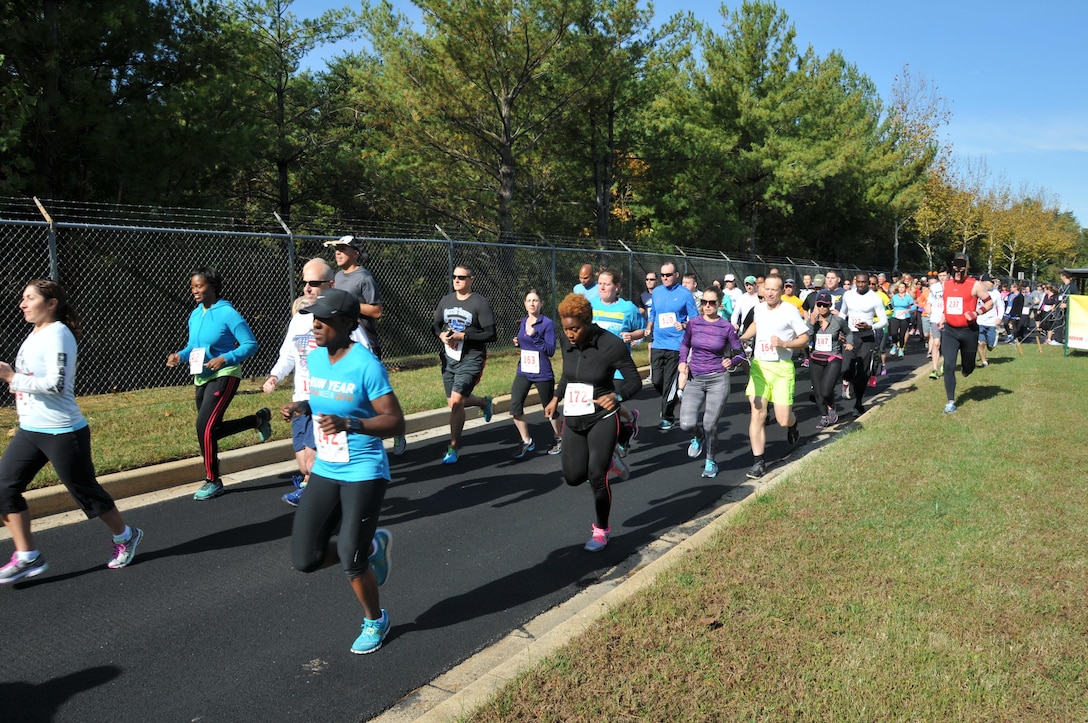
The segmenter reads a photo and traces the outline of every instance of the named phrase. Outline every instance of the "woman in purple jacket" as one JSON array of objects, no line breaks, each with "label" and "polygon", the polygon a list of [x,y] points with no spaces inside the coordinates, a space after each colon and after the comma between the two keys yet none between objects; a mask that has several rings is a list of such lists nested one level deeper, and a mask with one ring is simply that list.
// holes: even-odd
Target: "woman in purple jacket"
[{"label": "woman in purple jacket", "polygon": [[[535,449],[524,414],[524,403],[532,385],[536,386],[541,405],[547,406],[554,395],[555,378],[551,363],[556,347],[555,327],[552,320],[540,314],[542,302],[537,289],[531,289],[525,294],[524,305],[527,315],[519,322],[518,333],[513,342],[520,350],[520,360],[511,391],[510,412],[520,436],[520,443],[515,458],[519,460]],[[551,422],[554,436],[553,446],[547,451],[549,455],[558,455],[562,449],[561,422],[554,418]]]},{"label": "woman in purple jacket", "polygon": [[741,343],[732,324],[717,313],[722,292],[712,285],[704,291],[700,303],[702,315],[688,319],[681,342],[679,370],[681,377],[688,377],[683,393],[680,415],[680,427],[694,435],[688,449],[688,456],[696,460],[705,450],[706,460],[701,477],[712,478],[718,474],[718,466],[714,458],[717,445],[717,426],[728,395],[730,382],[729,371],[744,360]]}]

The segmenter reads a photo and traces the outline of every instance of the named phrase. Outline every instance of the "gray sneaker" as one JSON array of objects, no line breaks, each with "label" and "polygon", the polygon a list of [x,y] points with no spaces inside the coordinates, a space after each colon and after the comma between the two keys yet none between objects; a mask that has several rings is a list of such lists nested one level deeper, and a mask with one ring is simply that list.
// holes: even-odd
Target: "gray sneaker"
[{"label": "gray sneaker", "polygon": [[36,576],[46,571],[48,567],[43,555],[39,554],[34,560],[25,562],[18,559],[18,554],[13,552],[9,563],[0,568],[0,584],[11,584],[23,579]]},{"label": "gray sneaker", "polygon": [[131,530],[131,536],[126,542],[113,542],[114,553],[112,558],[108,563],[109,569],[119,569],[125,567],[131,563],[136,553],[137,545],[141,542],[144,533],[141,529],[133,527]]}]

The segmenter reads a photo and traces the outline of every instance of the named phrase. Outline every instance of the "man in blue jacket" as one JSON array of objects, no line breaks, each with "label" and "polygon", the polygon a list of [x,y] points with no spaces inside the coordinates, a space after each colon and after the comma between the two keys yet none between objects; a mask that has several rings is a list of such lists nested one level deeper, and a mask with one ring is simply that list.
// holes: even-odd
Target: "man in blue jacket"
[{"label": "man in blue jacket", "polygon": [[670,430],[677,422],[676,405],[680,346],[688,318],[697,316],[698,312],[691,292],[682,285],[674,263],[668,262],[661,266],[659,275],[660,284],[654,289],[648,327],[653,335],[653,346],[651,350],[651,382],[662,398],[660,430]]}]

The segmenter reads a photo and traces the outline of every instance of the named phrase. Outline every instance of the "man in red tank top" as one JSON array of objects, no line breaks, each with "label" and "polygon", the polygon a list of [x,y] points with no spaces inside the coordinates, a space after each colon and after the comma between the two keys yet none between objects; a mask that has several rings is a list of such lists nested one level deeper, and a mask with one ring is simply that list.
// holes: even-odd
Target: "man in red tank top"
[{"label": "man in red tank top", "polygon": [[948,400],[944,408],[945,415],[956,412],[955,396],[956,386],[955,372],[957,353],[959,353],[963,376],[967,377],[974,371],[978,342],[977,316],[991,309],[993,302],[983,284],[968,274],[969,259],[965,253],[957,253],[951,263],[951,276],[943,285],[944,319],[939,325],[941,332],[941,349],[944,367],[944,382]]}]

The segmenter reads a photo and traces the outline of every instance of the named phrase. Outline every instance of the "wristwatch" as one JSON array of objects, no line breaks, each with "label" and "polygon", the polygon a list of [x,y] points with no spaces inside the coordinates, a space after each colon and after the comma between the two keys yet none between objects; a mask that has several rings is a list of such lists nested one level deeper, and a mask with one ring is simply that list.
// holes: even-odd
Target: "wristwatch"
[{"label": "wristwatch", "polygon": [[348,431],[352,433],[360,433],[363,431],[362,422],[361,418],[352,417],[348,417]]}]

